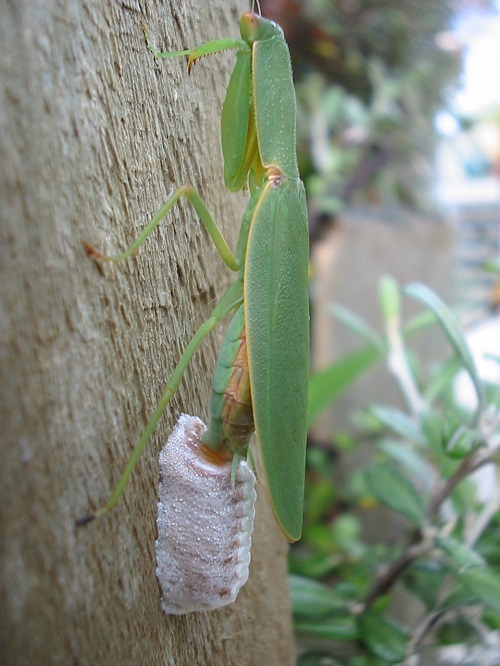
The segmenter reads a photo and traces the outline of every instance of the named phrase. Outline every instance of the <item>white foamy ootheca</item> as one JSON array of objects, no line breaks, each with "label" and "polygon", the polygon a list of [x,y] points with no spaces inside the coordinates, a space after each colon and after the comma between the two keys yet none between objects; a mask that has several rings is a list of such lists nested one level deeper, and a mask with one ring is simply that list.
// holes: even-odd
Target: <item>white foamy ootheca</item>
[{"label": "white foamy ootheca", "polygon": [[232,461],[223,459],[206,447],[199,439],[206,428],[201,419],[182,414],[159,456],[160,480],[157,520],[158,536],[156,543],[157,576],[162,595],[162,607],[166,614],[176,614],[217,609],[233,602],[248,578],[256,495],[254,474],[245,460],[239,460],[233,489],[231,482]]}]

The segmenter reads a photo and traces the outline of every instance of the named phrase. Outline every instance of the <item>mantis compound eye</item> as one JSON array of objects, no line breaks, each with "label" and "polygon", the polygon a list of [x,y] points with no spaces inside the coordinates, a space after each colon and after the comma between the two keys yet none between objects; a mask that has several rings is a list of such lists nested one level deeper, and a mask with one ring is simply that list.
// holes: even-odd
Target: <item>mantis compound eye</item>
[{"label": "mantis compound eye", "polygon": [[254,474],[244,459],[239,460],[233,488],[231,482],[232,460],[218,456],[199,440],[206,427],[199,418],[182,415],[159,456],[160,478],[157,520],[158,536],[156,543],[157,577],[162,593],[162,608],[166,614],[180,614],[217,609],[233,602],[248,578],[256,495]]}]

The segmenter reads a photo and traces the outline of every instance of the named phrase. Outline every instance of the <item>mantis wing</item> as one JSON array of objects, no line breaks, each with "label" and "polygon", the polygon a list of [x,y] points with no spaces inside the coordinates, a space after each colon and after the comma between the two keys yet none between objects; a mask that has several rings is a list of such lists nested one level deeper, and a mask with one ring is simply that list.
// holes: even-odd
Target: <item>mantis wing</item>
[{"label": "mantis wing", "polygon": [[279,526],[290,541],[298,540],[301,536],[304,484],[305,449],[306,445],[309,359],[308,252],[307,214],[303,184],[298,180],[289,181],[284,178],[275,178],[266,185],[255,208],[250,229],[244,279],[244,299],[252,400],[257,439],[273,508]]}]

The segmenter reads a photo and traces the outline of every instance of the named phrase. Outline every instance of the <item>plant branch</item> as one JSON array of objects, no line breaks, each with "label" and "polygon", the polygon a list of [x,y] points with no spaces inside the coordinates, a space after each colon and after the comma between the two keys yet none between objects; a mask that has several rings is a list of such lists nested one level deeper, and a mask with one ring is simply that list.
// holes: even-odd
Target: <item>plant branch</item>
[{"label": "plant branch", "polygon": [[376,580],[372,588],[369,592],[360,610],[362,612],[368,610],[375,601],[390,590],[403,572],[409,565],[414,560],[419,557],[432,548],[432,544],[426,543],[422,540],[422,536],[420,530],[415,530],[410,537],[408,544],[403,553],[395,560],[390,565]]},{"label": "plant branch", "polygon": [[[402,554],[376,579],[363,604],[361,610],[364,611],[369,609],[376,599],[385,594],[393,587],[401,575],[414,560],[433,549],[433,543],[420,529],[416,529],[412,533]],[[435,517],[444,502],[451,494],[456,486],[468,475],[491,460],[491,452],[485,454],[481,452],[475,452],[465,459],[455,472],[435,494],[431,501],[427,514],[429,522]]]}]

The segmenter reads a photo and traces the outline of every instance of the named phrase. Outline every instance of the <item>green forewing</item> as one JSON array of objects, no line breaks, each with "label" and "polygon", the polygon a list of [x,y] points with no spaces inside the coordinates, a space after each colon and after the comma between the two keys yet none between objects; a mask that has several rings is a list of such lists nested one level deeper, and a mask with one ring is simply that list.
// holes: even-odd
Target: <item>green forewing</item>
[{"label": "green forewing", "polygon": [[262,191],[252,218],[248,243],[244,282],[244,299],[254,420],[260,453],[276,519],[285,535],[292,541],[300,538],[302,526],[305,454],[307,427],[307,395],[309,364],[308,261],[308,238],[306,204],[303,186],[300,180],[283,180],[269,182]]},{"label": "green forewing", "polygon": [[252,82],[259,151],[262,163],[265,167],[276,166],[289,178],[299,178],[296,154],[296,105],[289,51],[286,43],[279,35],[253,44]]},{"label": "green forewing", "polygon": [[250,83],[251,53],[249,49],[237,51],[236,61],[227,90],[221,117],[221,138],[224,161],[225,181],[226,187],[232,191],[241,189],[242,184],[238,178],[243,161],[247,139],[250,109]]}]

